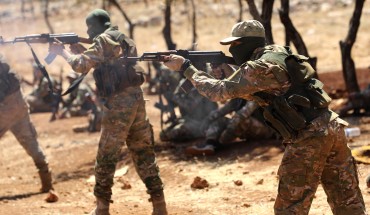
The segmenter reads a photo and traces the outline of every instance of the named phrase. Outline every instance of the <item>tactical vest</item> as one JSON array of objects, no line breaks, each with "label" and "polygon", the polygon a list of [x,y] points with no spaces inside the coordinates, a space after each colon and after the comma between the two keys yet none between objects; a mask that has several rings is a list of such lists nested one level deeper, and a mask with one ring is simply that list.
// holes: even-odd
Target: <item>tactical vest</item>
[{"label": "tactical vest", "polygon": [[[140,86],[144,81],[143,71],[135,62],[131,63],[124,62],[119,59],[111,59],[103,63],[96,68],[93,73],[93,76],[95,80],[97,90],[100,97],[106,98],[118,93],[121,92],[128,87],[136,86]],[[114,30],[110,30],[105,33],[112,37],[114,40],[119,42],[124,53],[119,57],[137,57],[137,51],[134,42],[123,34],[118,31]]]},{"label": "tactical vest", "polygon": [[[256,101],[267,103],[268,105],[264,107],[263,115],[267,124],[281,134],[284,139],[291,139],[296,137],[299,131],[305,128],[316,118],[329,111],[328,107],[331,101],[331,99],[323,89],[323,83],[314,78],[315,71],[308,62],[309,58],[301,55],[292,54],[289,48],[287,48],[286,52],[281,52],[265,51],[259,59],[264,59],[271,63],[280,65],[286,69],[290,78],[291,85],[287,92],[280,96],[276,96],[265,92],[258,92],[253,95]],[[285,73],[285,70],[280,70],[280,73]],[[274,74],[276,78],[280,74]]]}]

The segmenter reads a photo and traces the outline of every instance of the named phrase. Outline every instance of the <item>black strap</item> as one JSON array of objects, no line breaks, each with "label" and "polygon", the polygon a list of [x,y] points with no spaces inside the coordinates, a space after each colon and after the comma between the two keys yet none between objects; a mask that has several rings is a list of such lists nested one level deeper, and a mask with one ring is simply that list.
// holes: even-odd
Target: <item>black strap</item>
[{"label": "black strap", "polygon": [[35,62],[42,73],[42,75],[46,78],[48,82],[49,92],[52,93],[54,92],[52,83],[48,73],[46,69],[40,62],[38,58],[30,44],[27,41],[27,45],[29,46],[32,53],[33,57],[35,61]]},{"label": "black strap", "polygon": [[72,83],[65,92],[61,94],[63,96],[68,94],[75,90],[79,85],[87,74],[88,73],[84,73],[80,75],[77,79],[72,82]]}]

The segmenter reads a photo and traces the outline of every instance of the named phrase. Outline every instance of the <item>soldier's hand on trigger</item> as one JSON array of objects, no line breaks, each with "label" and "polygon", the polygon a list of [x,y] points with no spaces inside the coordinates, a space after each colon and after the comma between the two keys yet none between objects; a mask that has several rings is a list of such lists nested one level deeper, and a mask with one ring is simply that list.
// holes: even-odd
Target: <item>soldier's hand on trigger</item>
[{"label": "soldier's hand on trigger", "polygon": [[63,43],[56,41],[54,42],[49,44],[49,52],[57,55],[61,55],[63,52],[63,51],[65,48],[63,44]]},{"label": "soldier's hand on trigger", "polygon": [[174,71],[180,71],[180,70],[182,66],[185,61],[185,58],[181,56],[172,54],[168,56],[164,56],[164,65],[168,67],[170,69]]}]

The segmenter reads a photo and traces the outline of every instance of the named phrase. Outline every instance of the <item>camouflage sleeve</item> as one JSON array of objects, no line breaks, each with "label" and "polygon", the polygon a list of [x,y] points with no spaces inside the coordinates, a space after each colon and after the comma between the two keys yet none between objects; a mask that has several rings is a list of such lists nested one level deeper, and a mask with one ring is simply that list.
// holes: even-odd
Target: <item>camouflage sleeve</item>
[{"label": "camouflage sleeve", "polygon": [[263,60],[256,60],[254,61],[249,61],[243,65],[228,78],[223,80],[219,80],[214,78],[205,72],[199,71],[193,66],[190,66],[184,73],[185,77],[189,79],[192,83],[202,95],[214,101],[223,101],[234,98],[242,98],[248,100],[252,99],[251,95],[257,92],[263,91],[267,91],[276,95],[280,93],[280,95],[288,89],[290,85],[288,74],[281,66],[269,63]]},{"label": "camouflage sleeve", "polygon": [[118,58],[121,52],[121,47],[119,43],[111,39],[108,35],[104,33],[100,35],[95,39],[94,38],[94,43],[85,51],[81,54],[73,55],[69,58],[67,60],[75,72],[80,73],[84,73],[88,72],[91,68],[95,68],[98,65],[112,58]]}]

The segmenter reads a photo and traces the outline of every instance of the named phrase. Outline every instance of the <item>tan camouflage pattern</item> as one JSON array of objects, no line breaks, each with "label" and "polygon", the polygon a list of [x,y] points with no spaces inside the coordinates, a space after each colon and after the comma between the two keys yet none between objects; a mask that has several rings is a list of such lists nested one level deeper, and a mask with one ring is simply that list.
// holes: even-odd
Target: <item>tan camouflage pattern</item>
[{"label": "tan camouflage pattern", "polygon": [[[108,201],[111,199],[114,173],[122,147],[126,143],[129,150],[138,174],[146,186],[149,193],[164,189],[159,174],[159,169],[156,163],[154,148],[154,141],[152,128],[146,115],[145,102],[143,98],[143,93],[140,87],[127,87],[124,91],[112,96],[108,98],[106,105],[103,110],[101,129],[101,134],[95,167],[95,173],[96,183],[94,189],[94,195]],[[73,55],[67,60],[75,72],[82,73],[87,73],[91,69],[106,61],[114,61],[120,56],[122,52],[120,44],[112,39],[108,34],[104,33],[94,38],[94,42],[83,54]],[[111,27],[105,31],[118,30],[118,27]]]},{"label": "tan camouflage pattern", "polygon": [[319,183],[321,183],[327,195],[329,204],[334,215],[362,215],[366,214],[365,207],[361,192],[358,185],[359,184],[355,162],[347,145],[347,140],[344,133],[344,126],[337,120],[333,120],[327,127],[328,135],[319,137],[311,137],[298,143],[287,144],[285,152],[278,172],[279,180],[278,196],[276,200],[274,208],[277,215],[304,214],[308,214],[313,199]]},{"label": "tan camouflage pattern", "polygon": [[[72,66],[73,70],[78,73],[86,73],[90,71],[90,69],[94,68],[103,62],[113,60],[117,58],[121,55],[123,51],[118,41],[114,41],[107,33],[103,33],[98,36],[94,38],[93,44],[85,51],[81,54],[73,55],[68,59],[67,58],[68,63]],[[111,27],[104,32],[107,32],[113,29],[117,30],[117,27]]]},{"label": "tan camouflage pattern", "polygon": [[[194,66],[190,66],[184,73],[185,77],[188,78],[201,94],[214,101],[225,101],[234,98],[242,98],[248,100],[253,100],[252,94],[263,91],[276,95],[281,95],[285,93],[290,86],[288,74],[286,70],[282,66],[271,63],[263,59],[259,60],[248,61],[229,77],[223,80],[219,80],[204,72],[197,70]],[[278,46],[273,46],[274,50],[279,51],[282,49]],[[257,56],[258,52],[264,50],[256,50],[253,57]],[[266,104],[259,103],[260,106],[266,106]]]},{"label": "tan camouflage pattern", "polygon": [[41,172],[49,172],[48,162],[38,142],[37,138],[37,134],[35,128],[30,119],[27,105],[23,98],[22,91],[21,93],[20,89],[6,96],[4,100],[0,102],[0,138],[9,130],[11,131],[27,153],[33,160],[37,168]]},{"label": "tan camouflage pattern", "polygon": [[113,185],[113,178],[116,166],[120,156],[121,148],[126,144],[133,160],[136,170],[138,174],[145,184],[149,193],[163,189],[163,184],[159,175],[159,169],[156,163],[154,151],[154,141],[152,128],[147,118],[145,108],[145,102],[143,98],[143,93],[139,87],[129,87],[123,92],[113,96],[109,99],[108,103],[110,110],[104,107],[103,112],[101,137],[99,143],[99,147],[96,159],[95,171],[96,183],[94,190],[94,194],[98,197],[108,200],[110,200],[112,193],[111,188]]},{"label": "tan camouflage pattern", "polygon": [[[328,200],[334,214],[366,214],[363,198],[359,188],[356,169],[352,155],[347,146],[347,141],[342,128],[347,123],[339,118],[331,111],[314,120],[307,128],[302,130],[297,138],[286,142],[287,147],[279,172],[279,190],[275,205],[275,214],[283,215],[300,214],[308,214],[312,199],[321,180],[328,197]],[[215,101],[221,101],[234,98],[241,98],[253,100],[252,94],[263,91],[275,95],[283,95],[290,86],[288,75],[283,66],[273,64],[259,58],[266,48],[256,50],[252,57],[253,61],[248,61],[244,64],[227,80],[217,80],[191,66],[183,73],[193,84],[201,94]],[[283,50],[278,46],[267,46],[273,50]],[[269,104],[258,103],[262,107]]]}]

